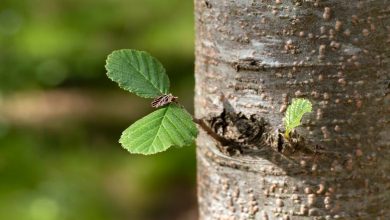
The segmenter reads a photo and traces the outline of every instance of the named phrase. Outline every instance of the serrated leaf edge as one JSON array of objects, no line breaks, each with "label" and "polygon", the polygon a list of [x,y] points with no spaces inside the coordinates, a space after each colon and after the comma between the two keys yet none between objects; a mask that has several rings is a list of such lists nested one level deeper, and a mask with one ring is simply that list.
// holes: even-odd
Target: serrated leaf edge
[{"label": "serrated leaf edge", "polygon": [[[121,140],[124,138],[125,132],[126,130],[122,132],[119,142],[124,149],[125,149],[132,154],[149,155],[160,153],[165,151],[174,146],[181,147],[189,145],[195,140],[198,133],[198,131],[196,128],[196,133],[192,136],[190,140],[186,141],[187,140],[182,141],[185,142],[181,145],[176,145],[172,144],[168,146],[165,147],[165,149],[163,149],[153,152],[149,151],[146,153],[132,151],[132,149],[125,147]],[[160,120],[163,121],[166,116],[166,112],[170,107],[172,105],[176,105],[173,103],[167,106],[163,117],[160,117],[164,119]],[[158,109],[138,120],[131,125],[133,125],[138,122],[138,121],[143,119],[143,118],[148,116],[148,115],[160,110],[162,109]],[[176,107],[178,107],[184,110],[184,111],[188,116],[192,118],[192,115],[191,115],[183,108],[179,106]],[[157,132],[158,134],[163,124],[162,121],[161,124]],[[153,140],[152,142],[153,144],[155,140],[157,136],[157,135],[156,135]]]},{"label": "serrated leaf edge", "polygon": [[[107,77],[112,81],[118,84],[119,87],[127,91],[135,94],[138,96],[145,98],[155,98],[155,96],[140,95],[142,94],[140,92],[135,89],[133,89],[125,88],[124,82],[120,80],[114,80],[109,74],[108,65],[109,61],[110,61],[114,60],[113,55],[114,57],[115,53],[119,53],[123,51],[133,51],[146,54],[156,61],[159,62],[158,60],[147,52],[146,51],[142,51],[130,49],[118,49],[120,50],[115,50],[110,53],[107,57],[105,66],[106,72]],[[169,93],[170,83],[169,77],[167,77],[168,80],[167,91],[161,91],[156,85],[151,82],[152,85],[159,91],[160,91],[161,95]],[[139,72],[137,68],[133,68],[136,69],[148,82],[149,80],[140,72]],[[161,66],[163,70],[164,74],[166,74],[166,70],[162,64]],[[130,65],[134,67],[131,62]]]}]

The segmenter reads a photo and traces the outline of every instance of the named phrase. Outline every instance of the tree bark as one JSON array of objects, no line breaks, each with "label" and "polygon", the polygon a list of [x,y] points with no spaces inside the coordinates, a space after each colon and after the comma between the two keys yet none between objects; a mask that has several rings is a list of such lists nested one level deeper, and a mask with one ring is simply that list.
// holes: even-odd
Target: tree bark
[{"label": "tree bark", "polygon": [[[390,1],[380,0],[195,0],[196,36],[196,83],[195,114],[196,118],[205,120],[210,128],[226,141],[218,141],[201,128],[197,142],[199,219],[390,219],[390,87]],[[295,97],[305,97],[313,103],[313,113],[304,116],[302,127],[297,128],[293,138],[288,140],[279,134],[283,129],[283,116],[287,106]]]}]

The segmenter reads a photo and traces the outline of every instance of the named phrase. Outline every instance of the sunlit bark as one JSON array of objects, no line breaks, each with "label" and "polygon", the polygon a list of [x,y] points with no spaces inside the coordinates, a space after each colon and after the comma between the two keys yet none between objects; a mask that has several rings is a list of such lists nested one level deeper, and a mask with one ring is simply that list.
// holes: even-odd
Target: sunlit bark
[{"label": "sunlit bark", "polygon": [[[196,44],[196,83],[195,116],[210,121],[215,132],[236,144],[243,143],[242,147],[223,146],[204,132],[200,133],[197,143],[198,175],[198,192],[200,219],[390,219],[390,81],[390,1],[382,0],[195,0]],[[285,145],[275,147],[271,141],[264,141],[264,137],[277,137],[278,129],[283,130],[282,120],[286,107],[294,97],[305,97],[313,103],[314,112],[304,117],[303,125],[295,131],[302,143],[297,148],[284,149]],[[264,123],[264,131],[257,128]]]}]

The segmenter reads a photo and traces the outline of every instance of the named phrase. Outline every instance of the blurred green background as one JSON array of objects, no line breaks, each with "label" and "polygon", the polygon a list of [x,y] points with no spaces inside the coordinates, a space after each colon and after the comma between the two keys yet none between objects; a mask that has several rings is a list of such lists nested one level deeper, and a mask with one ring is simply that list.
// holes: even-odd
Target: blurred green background
[{"label": "blurred green background", "polygon": [[192,112],[193,88],[193,1],[174,0],[0,0],[0,219],[13,220],[73,220],[170,219],[196,219],[195,160],[195,146],[172,150],[153,156],[132,156],[117,143],[122,131],[134,121],[153,110],[149,105],[151,100],[144,100],[120,89],[105,76],[105,57],[114,49],[131,48],[148,51],[164,63],[171,80],[172,90],[180,98],[180,102]]}]

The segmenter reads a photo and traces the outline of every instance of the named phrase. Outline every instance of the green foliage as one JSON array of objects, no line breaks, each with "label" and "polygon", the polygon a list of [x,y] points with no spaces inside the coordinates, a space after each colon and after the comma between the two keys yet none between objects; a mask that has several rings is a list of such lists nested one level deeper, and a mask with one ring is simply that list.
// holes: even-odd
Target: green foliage
[{"label": "green foliage", "polygon": [[312,105],[310,101],[305,99],[293,99],[293,100],[292,104],[288,106],[285,116],[284,121],[286,131],[285,132],[285,137],[288,138],[290,133],[293,129],[301,124],[301,120],[304,114],[306,113],[310,113],[312,110]]},{"label": "green foliage", "polygon": [[186,110],[174,103],[172,103],[164,107],[155,111],[136,122],[123,132],[120,142],[130,153],[144,154],[146,155],[153,154],[167,150],[170,146],[181,146],[190,145],[197,134],[197,130],[195,125],[192,121],[192,117]]},{"label": "green foliage", "polygon": [[[193,85],[193,77],[189,73],[193,72],[193,9],[191,1],[162,0],[112,0],[66,0],[62,1],[44,0],[36,1],[0,0],[0,196],[0,219],[53,220],[64,220],[77,219],[88,220],[126,219],[158,219],[164,217],[172,219],[186,212],[187,208],[171,211],[185,200],[194,199],[185,193],[195,188],[195,147],[186,147],[158,155],[146,161],[142,155],[129,155],[115,144],[115,137],[139,115],[145,116],[150,108],[136,109],[144,100],[133,97],[114,86],[107,86],[110,82],[105,74],[103,61],[109,53],[117,48],[141,48],[160,58],[174,86],[170,88],[180,91],[180,102],[191,103],[192,89],[182,90]],[[58,107],[68,109],[66,113],[55,108],[43,112],[40,100],[44,97],[46,103],[57,103]],[[173,203],[166,204],[166,197],[172,198]],[[126,96],[130,100],[130,105],[123,102]],[[30,112],[34,117],[25,117]],[[55,113],[55,120],[49,119]]]},{"label": "green foliage", "polygon": [[[68,82],[82,84],[90,88],[107,89],[107,87],[99,87],[107,81],[102,72],[102,59],[106,58],[107,53],[115,48],[122,48],[127,44],[134,48],[141,48],[159,55],[164,55],[164,66],[177,76],[176,84],[185,78],[182,73],[192,71],[193,65],[193,36],[192,1],[165,0],[149,0],[141,1],[135,0],[121,1],[91,0],[74,0],[58,1],[44,0],[40,1],[42,7],[31,7],[31,1],[1,0],[0,13],[0,83],[1,81],[0,92],[26,91],[30,89],[53,88],[59,85],[69,86]],[[61,65],[60,74],[57,69],[42,72],[38,68],[46,63],[54,61]],[[50,12],[42,19],[41,10]],[[182,9],[176,13],[171,12],[178,8]],[[55,80],[46,80],[54,75]],[[185,94],[180,98],[184,99]]]},{"label": "green foliage", "polygon": [[[132,153],[148,155],[153,154],[167,150],[170,146],[179,146],[190,145],[197,134],[197,130],[190,114],[176,103],[171,102],[166,105],[137,121],[127,129],[123,133],[119,141],[125,149]],[[145,52],[128,49],[115,51],[108,56],[107,61],[106,68],[108,72],[107,74],[110,79],[118,83],[121,88],[146,98],[158,98],[162,95],[167,94],[169,90],[169,80],[161,63],[155,58]]]},{"label": "green foliage", "polygon": [[115,51],[108,56],[106,67],[108,77],[113,81],[118,83],[120,87],[141,97],[148,98],[154,98],[162,94],[166,94],[169,89],[169,79],[165,72],[165,70],[161,63],[155,58],[145,52],[128,49]]}]

